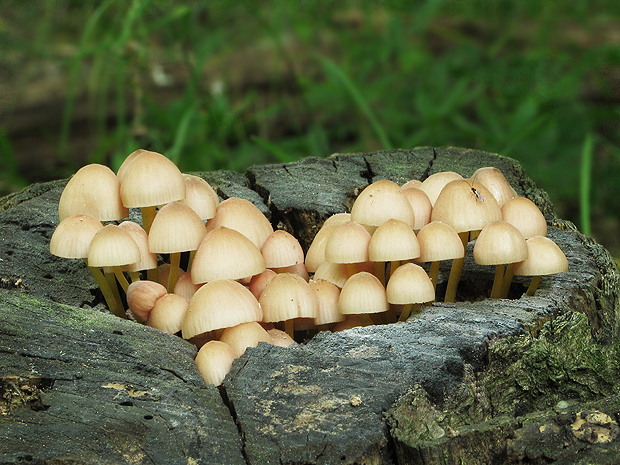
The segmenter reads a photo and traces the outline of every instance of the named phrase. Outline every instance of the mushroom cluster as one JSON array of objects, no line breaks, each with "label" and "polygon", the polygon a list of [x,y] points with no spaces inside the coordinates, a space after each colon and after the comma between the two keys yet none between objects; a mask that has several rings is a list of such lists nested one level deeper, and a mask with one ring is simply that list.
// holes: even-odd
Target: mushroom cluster
[{"label": "mushroom cluster", "polygon": [[[468,180],[453,172],[435,173],[422,182],[413,180],[401,186],[389,180],[379,180],[362,189],[349,212],[335,214],[325,221],[305,254],[298,240],[286,230],[276,230],[255,205],[244,199],[232,197],[220,202],[213,188],[200,177],[184,174],[164,155],[139,149],[128,156],[116,174],[103,165],[92,164],[81,168],[68,182],[59,200],[59,223],[50,241],[50,253],[61,257],[84,259],[112,312],[182,337],[198,345],[197,367],[207,383],[219,385],[235,360],[249,347],[265,342],[286,347],[321,330],[340,330],[356,326],[404,321],[424,304],[436,300],[440,261],[452,260],[444,301],[454,301],[469,241],[475,241],[473,252],[476,263],[496,266],[495,278],[490,297],[506,298],[513,275],[535,276],[526,294],[533,295],[542,275],[566,271],[569,264],[558,246],[546,237],[546,220],[533,202],[517,195],[497,168],[481,168]],[[140,208],[142,224],[127,220],[130,208]]]}]

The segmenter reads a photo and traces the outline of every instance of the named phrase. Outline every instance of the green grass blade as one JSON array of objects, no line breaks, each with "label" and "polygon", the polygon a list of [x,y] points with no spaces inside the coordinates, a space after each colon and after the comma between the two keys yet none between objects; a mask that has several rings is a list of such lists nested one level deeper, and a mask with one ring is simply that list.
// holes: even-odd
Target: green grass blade
[{"label": "green grass blade", "polygon": [[592,164],[593,154],[593,137],[592,133],[588,133],[583,144],[581,156],[580,183],[580,216],[582,232],[587,235],[591,235],[590,211],[591,199],[590,201],[591,181]]},{"label": "green grass blade", "polygon": [[196,106],[189,106],[184,112],[176,128],[174,141],[172,146],[166,155],[176,164],[179,165],[179,161],[184,147],[187,141],[189,128],[193,118],[196,113]]}]

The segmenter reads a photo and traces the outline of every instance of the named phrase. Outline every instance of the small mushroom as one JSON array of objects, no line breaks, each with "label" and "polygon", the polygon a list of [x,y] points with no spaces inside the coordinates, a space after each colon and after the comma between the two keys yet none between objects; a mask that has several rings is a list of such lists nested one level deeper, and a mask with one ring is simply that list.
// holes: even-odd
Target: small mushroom
[{"label": "small mushroom", "polygon": [[543,275],[555,274],[568,271],[568,261],[565,255],[556,243],[552,240],[543,236],[535,236],[526,240],[528,251],[528,258],[521,262],[514,265],[513,269],[514,275],[529,276],[533,276],[532,280],[525,294],[532,297],[537,289]]},{"label": "small mushroom", "polygon": [[235,357],[235,353],[234,349],[224,342],[214,340],[206,343],[198,350],[195,360],[198,370],[207,384],[211,384],[218,387],[223,381],[230,370]]}]

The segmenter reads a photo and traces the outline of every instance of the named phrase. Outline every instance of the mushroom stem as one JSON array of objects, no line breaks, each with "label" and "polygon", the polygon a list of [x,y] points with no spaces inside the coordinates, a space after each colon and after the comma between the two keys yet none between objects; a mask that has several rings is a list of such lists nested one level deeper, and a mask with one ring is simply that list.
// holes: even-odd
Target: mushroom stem
[{"label": "mushroom stem", "polygon": [[417,304],[408,303],[410,304],[405,304],[399,318],[399,321],[403,322],[407,320],[410,316],[413,311],[417,312],[420,308],[422,304],[416,303]]},{"label": "mushroom stem", "polygon": [[88,266],[91,273],[103,295],[107,305],[110,311],[117,316],[122,318],[126,318],[126,316],[118,306],[110,285],[101,271],[98,267],[94,267]]},{"label": "mushroom stem", "polygon": [[118,292],[118,287],[114,273],[110,271],[106,266],[103,272],[105,278],[114,298],[115,304],[113,310],[111,307],[110,309],[114,314],[122,318],[127,318],[126,314],[123,307],[122,302],[119,291]]},{"label": "mushroom stem", "polygon": [[148,269],[147,272],[147,280],[155,282],[158,282],[159,280],[159,272],[158,267],[154,267],[156,268]]},{"label": "mushroom stem", "polygon": [[129,284],[120,267],[115,265],[112,269],[112,270],[119,284],[120,284],[126,294],[129,286]]},{"label": "mushroom stem", "polygon": [[294,319],[290,318],[292,319],[286,320],[285,321],[285,331],[290,337],[294,339]]},{"label": "mushroom stem", "polygon": [[[457,287],[461,276],[464,263],[465,257],[461,258],[453,259],[451,270],[445,295],[444,300],[446,302],[454,302],[456,295]],[[468,231],[458,233],[459,237],[461,240],[465,249],[465,254],[466,252],[469,235]]]},{"label": "mushroom stem", "polygon": [[170,253],[170,269],[167,290],[168,293],[173,293],[177,280],[178,282],[180,264],[181,252]]},{"label": "mushroom stem", "polygon": [[358,272],[357,267],[355,263],[348,263],[346,264],[348,277],[350,277],[354,275]]},{"label": "mushroom stem", "polygon": [[534,276],[526,292],[526,295],[530,296],[534,295],[537,289],[541,279],[541,276]]},{"label": "mushroom stem", "polygon": [[383,318],[386,324],[393,323],[399,320],[397,319],[396,314],[396,309],[394,305],[390,304],[389,309],[385,312],[383,313],[384,317]]},{"label": "mushroom stem", "polygon": [[[390,270],[389,275],[390,277],[394,271],[400,266],[400,261],[391,261],[390,264]],[[385,281],[384,285],[387,285],[387,279],[386,282]],[[389,281],[389,276],[388,278]]]},{"label": "mushroom stem", "polygon": [[361,322],[361,326],[369,326],[374,325],[374,323],[370,315],[371,314],[361,314],[360,316]]},{"label": "mushroom stem", "polygon": [[496,269],[495,276],[491,293],[490,298],[501,298],[502,291],[503,287],[503,283],[505,264],[497,264]]},{"label": "mushroom stem", "polygon": [[140,281],[140,275],[138,271],[132,271],[130,272],[129,273],[132,284],[134,282]]},{"label": "mushroom stem", "polygon": [[500,298],[507,298],[514,275],[513,270],[513,263],[509,263],[506,267],[505,273],[503,279],[502,286],[502,290]]},{"label": "mushroom stem", "polygon": [[440,267],[440,261],[433,261],[435,262],[431,262],[431,265],[429,273],[429,277],[431,280],[435,289],[436,289],[438,279],[438,275]]},{"label": "mushroom stem", "polygon": [[384,262],[376,262],[375,265],[375,274],[381,283],[385,285],[386,281],[385,277],[385,273],[386,263]]},{"label": "mushroom stem", "polygon": [[151,226],[156,215],[156,206],[149,206],[147,207],[141,207],[142,223],[144,230],[149,234]]}]

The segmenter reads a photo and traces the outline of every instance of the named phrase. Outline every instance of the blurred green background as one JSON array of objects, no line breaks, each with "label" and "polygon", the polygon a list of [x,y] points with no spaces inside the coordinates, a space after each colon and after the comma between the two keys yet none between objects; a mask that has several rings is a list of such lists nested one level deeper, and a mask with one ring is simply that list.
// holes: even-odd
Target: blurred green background
[{"label": "blurred green background", "polygon": [[369,2],[304,0],[268,2],[249,1],[47,0],[43,2],[4,0],[0,4],[0,194],[5,194],[33,182],[67,177],[85,163],[105,163],[115,170],[127,154],[140,147],[165,153],[184,171],[230,169],[243,172],[249,165],[292,161],[301,157],[426,145],[471,147],[517,158],[536,182],[550,193],[559,214],[602,242],[616,257],[620,256],[620,44],[620,4],[617,0],[554,2],[526,1],[469,1]]}]

